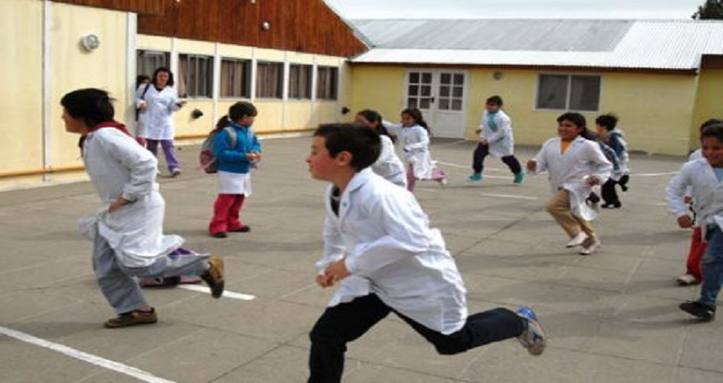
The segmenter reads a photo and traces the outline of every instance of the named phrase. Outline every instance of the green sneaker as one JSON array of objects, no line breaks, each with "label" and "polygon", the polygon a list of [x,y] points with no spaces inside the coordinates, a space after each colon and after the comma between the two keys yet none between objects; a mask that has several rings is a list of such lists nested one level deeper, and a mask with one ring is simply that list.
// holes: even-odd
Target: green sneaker
[{"label": "green sneaker", "polygon": [[470,177],[469,175],[469,180],[472,181],[477,182],[482,180],[482,178],[483,178],[481,173],[473,173]]},{"label": "green sneaker", "polygon": [[514,179],[513,183],[516,184],[522,184],[523,182],[525,177],[525,173],[521,171],[514,175]]}]

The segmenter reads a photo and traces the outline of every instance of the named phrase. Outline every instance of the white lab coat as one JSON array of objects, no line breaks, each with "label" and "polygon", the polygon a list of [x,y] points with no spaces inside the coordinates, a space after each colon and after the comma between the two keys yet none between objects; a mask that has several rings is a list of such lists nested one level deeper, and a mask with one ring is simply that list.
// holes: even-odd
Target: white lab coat
[{"label": "white lab coat", "polygon": [[[110,245],[121,264],[132,268],[149,266],[159,257],[167,255],[181,246],[184,241],[179,235],[162,235],[165,203],[160,193],[158,185],[155,181],[157,170],[157,160],[152,154],[137,143],[133,138],[114,128],[103,128],[90,133],[85,141],[83,151],[83,160],[90,178],[104,205],[98,215],[81,219],[81,231],[87,238],[92,239],[97,231]],[[111,213],[107,213],[108,205],[121,196],[132,202]]]},{"label": "white lab coat", "polygon": [[406,180],[405,169],[403,164],[396,154],[394,144],[388,136],[384,135],[380,135],[381,142],[382,146],[380,155],[376,162],[371,166],[372,170],[377,174],[391,182],[406,189],[407,184]]},{"label": "white lab coat", "polygon": [[702,158],[685,163],[679,173],[671,179],[666,189],[668,205],[677,218],[688,213],[688,208],[684,201],[684,196],[688,187],[694,199],[696,212],[703,231],[703,238],[705,238],[706,225],[717,225],[723,229],[723,182],[719,182],[713,169],[706,159]]},{"label": "white lab coat", "polygon": [[429,134],[425,128],[419,125],[415,125],[411,127],[404,127],[400,124],[392,124],[385,121],[384,126],[395,134],[399,139],[399,143],[403,150],[405,164],[411,164],[414,170],[414,174],[415,178],[420,180],[431,179],[436,166],[432,158],[428,147],[430,142]]},{"label": "white lab coat", "polygon": [[139,108],[145,103],[148,108],[144,111],[139,113],[137,135],[148,139],[157,140],[173,140],[175,134],[175,130],[172,115],[173,112],[179,110],[177,93],[174,87],[168,86],[159,91],[151,84],[142,100],[141,97],[146,85],[142,84],[136,91],[136,107]]},{"label": "white lab coat", "polygon": [[565,154],[561,154],[561,139],[557,137],[548,140],[540,150],[535,158],[537,165],[536,172],[548,171],[548,177],[553,194],[562,188],[570,192],[570,207],[572,214],[586,220],[592,220],[597,216],[598,212],[584,202],[592,189],[586,182],[586,176],[595,175],[601,179],[601,185],[609,178],[612,170],[612,165],[605,157],[597,143],[578,136],[570,145]]},{"label": "white lab coat", "polygon": [[485,109],[480,126],[480,138],[484,138],[488,142],[489,152],[492,155],[499,158],[514,155],[514,140],[511,125],[511,120],[507,114],[500,109],[493,117],[496,124],[497,130],[493,131],[487,122],[488,113]]},{"label": "white lab coat", "polygon": [[334,306],[374,292],[384,303],[426,327],[449,335],[464,326],[467,316],[464,284],[453,259],[447,250],[440,231],[429,228],[428,218],[411,193],[384,180],[369,169],[365,169],[354,176],[341,196],[338,217],[332,210],[330,199],[334,186],[330,186],[325,196],[326,216],[323,234],[324,238],[324,256],[316,264],[317,271],[322,272],[328,265],[346,256],[345,264],[352,275],[342,280],[329,305]]}]

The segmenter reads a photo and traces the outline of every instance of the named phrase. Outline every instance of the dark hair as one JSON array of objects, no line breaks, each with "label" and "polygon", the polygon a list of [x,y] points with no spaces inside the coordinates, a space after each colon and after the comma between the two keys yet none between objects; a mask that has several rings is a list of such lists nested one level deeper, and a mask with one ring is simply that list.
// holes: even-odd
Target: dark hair
[{"label": "dark hair", "polygon": [[719,142],[723,143],[723,123],[716,123],[718,124],[713,124],[706,126],[703,130],[701,134],[701,142],[704,138],[711,137],[716,138]]},{"label": "dark hair", "polygon": [[710,118],[701,124],[700,129],[699,129],[701,133],[705,130],[704,129],[710,126],[714,125],[723,124],[723,120],[715,118]]},{"label": "dark hair", "polygon": [[344,151],[348,152],[352,155],[351,166],[357,171],[367,168],[375,162],[381,153],[381,141],[378,134],[377,134],[367,127],[360,124],[352,123],[321,124],[314,133],[314,136],[325,138],[325,146],[332,157],[336,157],[340,153]]},{"label": "dark hair", "polygon": [[150,83],[151,79],[148,75],[143,74],[136,76],[136,88],[137,88],[146,81]]},{"label": "dark hair", "polygon": [[420,110],[416,108],[407,108],[403,110],[402,109],[401,115],[407,114],[408,115],[414,119],[416,123],[426,129],[429,134],[431,135],[431,130],[427,123],[424,120],[422,114]]},{"label": "dark hair", "polygon": [[580,129],[579,135],[587,139],[594,139],[592,133],[587,129],[585,117],[581,113],[569,112],[561,115],[557,118],[558,124],[565,120],[570,122]]},{"label": "dark hair", "polygon": [[91,128],[103,122],[114,120],[114,108],[112,104],[112,100],[107,92],[103,90],[94,88],[86,88],[73,91],[66,94],[62,97],[60,103],[69,115],[77,119],[82,119],[85,124]]},{"label": "dark hair", "polygon": [[503,106],[503,101],[501,97],[497,95],[494,95],[486,99],[486,104],[494,104],[500,106],[500,107]]},{"label": "dark hair", "polygon": [[369,109],[365,109],[357,113],[358,115],[362,115],[365,119],[371,123],[377,123],[376,130],[378,134],[387,136],[393,141],[391,142],[396,142],[397,138],[396,136],[391,134],[386,128],[383,124],[383,118],[378,112]]},{"label": "dark hair", "polygon": [[251,116],[255,117],[257,114],[257,109],[252,103],[248,102],[237,102],[231,106],[227,115],[222,116],[217,122],[215,128],[217,130],[223,129],[227,126],[232,122],[236,122],[246,116]]},{"label": "dark hair", "polygon": [[608,131],[614,130],[616,126],[618,121],[619,120],[617,116],[611,113],[601,115],[596,118],[595,123],[598,125],[602,126]]},{"label": "dark hair", "polygon": [[157,75],[161,72],[165,72],[169,74],[169,79],[167,83],[167,86],[173,86],[174,84],[174,78],[173,74],[168,67],[159,67],[153,73],[151,82],[156,86]]}]

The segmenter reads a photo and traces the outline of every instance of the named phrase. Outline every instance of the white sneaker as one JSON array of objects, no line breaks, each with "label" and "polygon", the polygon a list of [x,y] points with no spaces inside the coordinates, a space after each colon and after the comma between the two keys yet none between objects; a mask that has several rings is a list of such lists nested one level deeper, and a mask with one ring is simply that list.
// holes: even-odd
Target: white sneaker
[{"label": "white sneaker", "polygon": [[588,237],[585,233],[581,231],[573,238],[567,243],[565,247],[568,248],[576,247],[582,245],[583,243]]},{"label": "white sneaker", "polygon": [[681,286],[689,286],[694,285],[700,283],[700,280],[695,277],[695,276],[686,273],[676,278],[676,282]]},{"label": "white sneaker", "polygon": [[600,245],[600,241],[596,238],[592,238],[591,243],[583,243],[583,249],[578,253],[581,255],[589,255],[593,253]]}]

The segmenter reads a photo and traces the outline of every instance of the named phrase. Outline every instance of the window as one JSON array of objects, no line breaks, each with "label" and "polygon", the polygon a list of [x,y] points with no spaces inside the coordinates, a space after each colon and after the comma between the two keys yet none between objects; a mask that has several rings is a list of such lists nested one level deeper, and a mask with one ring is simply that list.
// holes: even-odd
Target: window
[{"label": "window", "polygon": [[[430,109],[433,99],[432,93],[433,73],[431,72],[409,72],[408,76],[407,93],[407,107],[409,108]],[[447,92],[450,90],[447,87]]]},{"label": "window", "polygon": [[283,63],[265,62],[258,62],[257,65],[256,93],[256,97],[263,98],[282,98],[283,74]]},{"label": "window", "polygon": [[329,67],[319,66],[317,69],[317,99],[336,100],[337,98],[338,70],[336,67]]},{"label": "window", "polygon": [[212,97],[213,69],[213,57],[207,56],[184,54],[179,54],[179,72],[177,82],[177,90],[180,97]]},{"label": "window", "polygon": [[238,98],[250,98],[250,81],[251,61],[247,60],[226,59],[222,59],[221,64],[220,89],[219,97]]},{"label": "window", "polygon": [[588,75],[540,75],[538,84],[537,109],[553,109],[568,110],[591,111],[597,111],[599,107],[600,89],[600,76]]},{"label": "window", "polygon": [[170,55],[168,52],[144,50],[137,50],[137,75],[145,75],[151,77],[156,69],[160,67],[169,67]]},{"label": "window", "polygon": [[465,75],[460,73],[450,73],[444,72],[440,74],[439,81],[440,83],[438,97],[438,110],[444,110],[461,111],[463,108]]},{"label": "window", "polygon": [[296,99],[311,99],[311,87],[312,67],[311,65],[291,64],[289,68],[290,69],[289,78],[289,98]]}]

